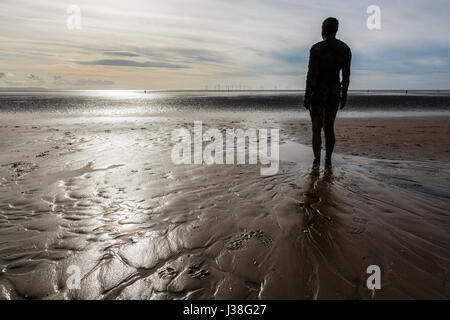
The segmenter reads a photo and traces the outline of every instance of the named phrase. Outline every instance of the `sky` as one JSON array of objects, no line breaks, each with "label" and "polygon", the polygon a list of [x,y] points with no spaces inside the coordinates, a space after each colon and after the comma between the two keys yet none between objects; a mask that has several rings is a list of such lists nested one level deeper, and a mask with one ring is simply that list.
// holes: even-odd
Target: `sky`
[{"label": "sky", "polygon": [[[449,0],[350,0],[346,1],[300,0],[118,0],[0,0],[0,87],[42,87],[54,89],[152,89],[304,89],[310,47],[321,39],[321,22],[329,16],[337,17],[341,23],[337,37],[351,46],[353,57],[350,89],[450,89],[450,20],[448,16],[450,5]],[[369,29],[366,22],[374,13],[366,10],[372,4],[380,8],[380,29]],[[80,28],[76,28],[76,12],[69,10],[72,4],[80,9]]]}]

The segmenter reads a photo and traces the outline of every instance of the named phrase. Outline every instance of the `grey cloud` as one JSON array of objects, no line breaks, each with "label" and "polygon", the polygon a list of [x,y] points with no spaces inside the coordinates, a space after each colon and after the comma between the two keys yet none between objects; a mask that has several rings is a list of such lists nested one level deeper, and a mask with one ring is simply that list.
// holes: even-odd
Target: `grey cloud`
[{"label": "grey cloud", "polygon": [[30,74],[26,77],[31,80],[40,81],[44,79],[38,76],[33,74]]},{"label": "grey cloud", "polygon": [[139,55],[133,52],[123,51],[105,51],[104,54],[107,55],[115,56],[130,57],[135,57],[139,56]]},{"label": "grey cloud", "polygon": [[257,56],[266,60],[263,62],[259,61],[257,62],[249,63],[243,68],[239,68],[229,69],[222,72],[221,75],[233,77],[240,76],[248,77],[271,76],[294,76],[299,77],[305,73],[308,62],[309,48],[305,46],[294,45],[276,50],[263,50],[249,47],[245,48]]},{"label": "grey cloud", "polygon": [[434,43],[427,43],[423,42],[419,45],[401,46],[387,46],[375,54],[360,53],[354,49],[352,66],[354,70],[378,71],[387,72],[393,74],[425,74],[450,73],[450,48]]},{"label": "grey cloud", "polygon": [[114,81],[97,79],[67,79],[60,75],[54,75],[53,77],[54,83],[55,85],[60,86],[108,86],[113,85],[116,83]]},{"label": "grey cloud", "polygon": [[190,58],[194,60],[205,62],[216,62],[223,63],[225,60],[225,58],[222,54],[214,52],[207,50],[195,48],[170,48],[166,51],[182,56],[180,57]]},{"label": "grey cloud", "polygon": [[169,59],[173,61],[183,61],[189,63],[196,61],[204,62],[225,63],[225,64],[229,61],[228,57],[221,53],[205,49],[195,48],[186,48],[168,47],[156,49],[150,48],[137,48],[133,51],[139,52],[140,55],[160,60],[164,59],[165,60]]},{"label": "grey cloud", "polygon": [[264,51],[255,52],[260,56],[265,57],[287,66],[293,66],[305,65],[308,63],[309,55],[309,47],[303,46],[294,46],[287,48],[278,50]]},{"label": "grey cloud", "polygon": [[117,66],[133,67],[156,68],[171,68],[176,69],[187,68],[186,66],[178,64],[167,63],[161,62],[149,62],[151,61],[143,62],[139,62],[131,60],[117,59],[100,59],[102,60],[86,61],[80,61],[76,63],[86,65],[94,65]]}]

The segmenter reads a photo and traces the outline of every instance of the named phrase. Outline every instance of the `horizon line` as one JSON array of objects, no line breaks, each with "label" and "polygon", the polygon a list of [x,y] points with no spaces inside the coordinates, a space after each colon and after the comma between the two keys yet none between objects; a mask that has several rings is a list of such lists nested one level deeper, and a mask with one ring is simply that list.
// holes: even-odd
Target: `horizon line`
[{"label": "horizon line", "polygon": [[[33,92],[66,91],[140,91],[149,93],[154,92],[305,92],[305,89],[56,89],[41,87],[0,87],[0,92],[27,92],[25,91]],[[424,91],[431,92],[435,92],[450,91],[450,89],[349,89],[348,92],[416,92],[420,92]]]}]

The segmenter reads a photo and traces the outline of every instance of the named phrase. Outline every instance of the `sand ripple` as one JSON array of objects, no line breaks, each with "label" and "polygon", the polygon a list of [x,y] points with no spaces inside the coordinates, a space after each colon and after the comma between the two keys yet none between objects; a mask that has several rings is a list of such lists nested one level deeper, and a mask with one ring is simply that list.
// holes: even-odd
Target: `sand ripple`
[{"label": "sand ripple", "polygon": [[[261,177],[257,166],[172,166],[170,159],[170,129],[191,124],[161,119],[83,123],[75,122],[23,126],[21,135],[7,133],[7,128],[0,128],[6,142],[0,166],[0,299],[36,298],[41,299],[205,299],[392,298],[449,298],[449,203],[438,195],[431,197],[406,185],[383,179],[383,165],[357,157],[338,160],[333,171],[311,171],[310,157],[300,145],[297,155],[284,156],[279,175],[269,177]],[[366,288],[366,267],[373,263],[382,267],[382,290],[374,292]],[[77,266],[81,272],[79,289],[69,289],[67,284],[70,266]],[[403,176],[411,174],[413,164],[392,164]],[[222,120],[207,124],[221,128],[238,125]]]}]

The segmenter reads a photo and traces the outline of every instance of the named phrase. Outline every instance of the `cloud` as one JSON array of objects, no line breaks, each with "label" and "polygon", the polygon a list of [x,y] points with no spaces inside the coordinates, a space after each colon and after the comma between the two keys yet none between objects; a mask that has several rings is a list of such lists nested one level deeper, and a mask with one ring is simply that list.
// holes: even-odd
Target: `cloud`
[{"label": "cloud", "polygon": [[107,55],[115,56],[130,57],[135,57],[139,56],[139,55],[133,52],[121,51],[105,51],[104,54]]},{"label": "cloud", "polygon": [[[367,8],[372,2],[368,0],[349,0],[343,1],[321,0],[315,2],[304,0],[255,1],[221,0],[214,1],[156,0],[149,2],[137,0],[119,1],[98,1],[78,0],[79,4],[89,15],[83,18],[82,31],[72,31],[69,38],[61,16],[65,11],[65,5],[55,0],[43,0],[38,3],[28,0],[25,5],[20,1],[2,1],[1,8],[9,14],[4,16],[0,36],[9,45],[0,49],[0,60],[17,75],[27,75],[31,70],[40,76],[23,78],[25,85],[39,82],[60,87],[73,85],[77,78],[98,77],[113,81],[118,88],[152,87],[169,88],[199,88],[210,82],[248,81],[249,85],[269,87],[275,83],[283,83],[293,89],[303,89],[310,46],[320,40],[321,21],[328,16],[336,16],[340,22],[338,37],[350,45],[353,53],[352,72],[356,76],[352,82],[352,89],[366,89],[368,85],[385,87],[389,78],[395,78],[394,86],[407,86],[409,82],[425,88],[434,88],[439,78],[439,87],[450,87],[450,78],[445,76],[450,72],[450,38],[441,34],[450,28],[450,20],[447,13],[450,8],[449,0],[409,0],[406,6],[402,1],[381,0],[376,3],[381,7],[382,30],[369,30],[366,26]],[[7,72],[2,78],[3,83],[10,79]],[[54,78],[58,73],[70,78]],[[96,66],[110,66],[99,71]]]},{"label": "cloud", "polygon": [[187,66],[182,65],[163,62],[149,62],[151,61],[143,62],[139,62],[131,60],[119,59],[100,59],[102,60],[86,61],[78,61],[77,64],[88,65],[95,65],[110,66],[131,67],[154,68],[165,68],[176,69],[187,68]]},{"label": "cloud", "polygon": [[53,78],[54,82],[53,82],[55,86],[62,87],[66,87],[79,86],[83,87],[88,86],[110,86],[115,84],[115,82],[110,80],[92,79],[68,79],[64,77],[61,75],[54,75]]},{"label": "cloud", "polygon": [[71,83],[77,86],[108,86],[116,84],[113,82],[115,81],[104,80],[86,79],[79,79],[74,81]]},{"label": "cloud", "polygon": [[29,74],[28,76],[27,74],[27,78],[34,81],[41,81],[44,79],[38,76],[33,74]]},{"label": "cloud", "polygon": [[227,56],[210,50],[198,48],[164,48],[162,51],[180,59],[191,60],[203,62],[208,62],[225,63],[229,60]]},{"label": "cloud", "polygon": [[358,70],[378,72],[380,71],[393,74],[415,75],[430,74],[450,73],[450,49],[442,46],[437,43],[427,43],[424,41],[419,44],[409,45],[408,46],[395,44],[383,47],[374,52],[361,52],[355,49],[353,55],[352,70]]}]

